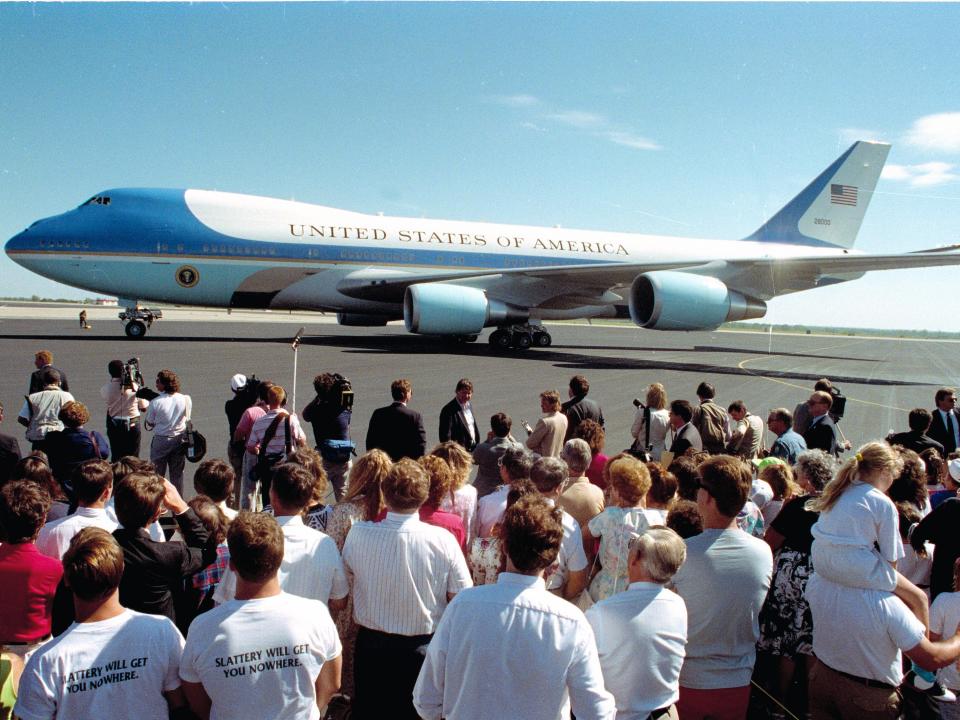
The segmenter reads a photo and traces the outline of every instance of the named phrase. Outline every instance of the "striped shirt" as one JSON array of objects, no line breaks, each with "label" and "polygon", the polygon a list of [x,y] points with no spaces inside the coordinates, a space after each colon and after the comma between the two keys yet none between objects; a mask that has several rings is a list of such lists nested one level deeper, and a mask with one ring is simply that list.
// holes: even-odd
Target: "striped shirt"
[{"label": "striped shirt", "polygon": [[410,515],[390,512],[380,524],[367,521],[355,523],[347,536],[343,551],[343,561],[352,585],[354,604],[354,619],[361,626],[382,632],[408,636],[433,634],[447,603],[447,595],[472,586],[471,577],[462,552],[450,531],[421,522],[416,513]]}]

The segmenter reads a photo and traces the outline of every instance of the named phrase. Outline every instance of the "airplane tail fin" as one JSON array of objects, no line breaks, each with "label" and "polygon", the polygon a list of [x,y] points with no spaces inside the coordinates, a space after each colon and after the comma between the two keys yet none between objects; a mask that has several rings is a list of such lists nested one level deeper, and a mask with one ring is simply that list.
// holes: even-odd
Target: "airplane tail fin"
[{"label": "airplane tail fin", "polygon": [[848,248],[852,248],[890,148],[889,144],[864,141],[857,141],[801,192],[746,240],[777,243]]}]

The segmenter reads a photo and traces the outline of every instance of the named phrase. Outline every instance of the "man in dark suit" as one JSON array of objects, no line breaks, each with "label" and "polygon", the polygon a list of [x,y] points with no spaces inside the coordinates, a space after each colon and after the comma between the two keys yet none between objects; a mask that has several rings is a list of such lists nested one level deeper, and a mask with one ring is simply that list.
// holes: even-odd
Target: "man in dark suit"
[{"label": "man in dark suit", "polygon": [[943,445],[932,438],[927,433],[931,424],[932,418],[931,413],[921,407],[911,410],[908,417],[909,431],[889,434],[885,440],[891,445],[898,445],[911,450],[919,454],[930,448],[934,448],[941,457],[945,457]]},{"label": "man in dark suit", "polygon": [[960,446],[960,439],[958,435],[960,431],[960,413],[956,408],[956,389],[949,387],[943,387],[938,390],[935,396],[937,408],[932,411],[932,421],[928,433],[931,438],[942,445],[945,454],[949,454]]},{"label": "man in dark suit", "polygon": [[479,429],[474,416],[471,401],[473,390],[472,382],[468,379],[464,378],[459,380],[456,386],[455,397],[441,409],[439,424],[439,438],[440,442],[452,440],[458,443],[468,451],[473,451],[480,440]]},{"label": "man in dark suit", "polygon": [[412,385],[408,379],[398,379],[391,384],[391,393],[394,401],[391,405],[375,410],[369,423],[366,441],[366,447],[368,451],[375,448],[383,450],[396,462],[404,457],[419,458],[425,454],[426,446],[426,436],[420,413],[408,408],[407,404],[412,396]]},{"label": "man in dark suit", "polygon": [[[18,440],[12,436],[0,432],[0,485],[5,484],[10,477],[16,465],[21,458],[21,454]],[[0,403],[0,422],[3,421],[4,416],[2,403]]]},{"label": "man in dark suit", "polygon": [[52,367],[53,355],[50,351],[42,350],[35,353],[35,365],[37,369],[31,374],[29,389],[28,394],[42,391],[44,388],[43,373],[47,368],[56,369],[60,376],[60,388],[64,391],[69,392],[69,387],[66,374],[62,371]]},{"label": "man in dark suit", "polygon": [[703,450],[702,440],[698,430],[691,422],[693,411],[690,403],[685,400],[676,400],[670,403],[669,421],[673,431],[673,439],[668,450],[676,457],[680,457],[691,447],[698,452]]},{"label": "man in dark suit", "polygon": [[577,429],[582,421],[588,419],[593,420],[603,427],[605,422],[600,405],[596,402],[586,397],[589,391],[589,381],[582,375],[576,375],[569,381],[569,399],[561,407],[561,411],[567,417],[568,423],[564,439],[565,441],[573,438]]},{"label": "man in dark suit", "polygon": [[803,436],[808,449],[819,449],[837,458],[840,451],[836,435],[835,425],[829,414],[832,403],[832,397],[829,392],[817,391],[812,394],[807,403],[810,411],[811,419],[810,425]]}]

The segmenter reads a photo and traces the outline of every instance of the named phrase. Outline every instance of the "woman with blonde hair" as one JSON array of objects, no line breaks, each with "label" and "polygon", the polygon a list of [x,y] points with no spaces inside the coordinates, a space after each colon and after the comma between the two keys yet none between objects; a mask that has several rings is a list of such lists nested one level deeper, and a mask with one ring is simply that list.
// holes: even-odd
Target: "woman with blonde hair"
[{"label": "woman with blonde hair", "polygon": [[[393,464],[389,456],[381,450],[373,449],[359,457],[349,471],[348,491],[339,503],[333,507],[327,525],[327,533],[336,543],[338,551],[342,553],[346,538],[352,526],[359,521],[374,521],[385,508],[381,485]],[[351,697],[354,692],[354,649],[357,633],[357,626],[353,618],[353,596],[351,592],[345,609],[332,613],[343,646],[341,680],[341,691]]]},{"label": "woman with blonde hair", "polygon": [[[647,387],[645,402],[638,406],[634,422],[631,428],[631,434],[635,439],[633,447],[634,451],[644,451],[649,446],[649,452],[652,460],[659,461],[665,447],[665,439],[670,426],[669,421],[668,400],[666,391],[662,383],[653,383]],[[649,441],[646,439],[649,425]],[[646,420],[649,415],[649,424]]]},{"label": "woman with blonde hair", "polygon": [[429,455],[420,458],[416,461],[426,472],[430,479],[430,487],[427,499],[419,509],[419,517],[423,522],[446,529],[453,534],[463,553],[467,554],[466,535],[462,519],[454,513],[440,510],[440,506],[443,500],[449,497],[454,479],[454,475],[450,467],[442,458],[433,455]]},{"label": "woman with blonde hair", "polygon": [[466,546],[469,547],[477,533],[476,520],[478,497],[476,488],[468,482],[473,463],[472,456],[456,441],[446,441],[434,447],[429,454],[443,459],[453,472],[453,481],[450,491],[442,500],[439,509],[459,516],[463,522],[463,526],[467,534]]},{"label": "woman with blonde hair", "polygon": [[603,512],[591,519],[583,531],[584,548],[590,556],[595,540],[600,539],[599,559],[602,567],[593,579],[589,588],[590,597],[597,602],[627,588],[629,583],[627,577],[629,542],[632,535],[645,533],[649,525],[644,511],[644,499],[651,486],[651,480],[648,468],[636,458],[628,456],[611,460],[608,464],[609,487],[608,502]]}]

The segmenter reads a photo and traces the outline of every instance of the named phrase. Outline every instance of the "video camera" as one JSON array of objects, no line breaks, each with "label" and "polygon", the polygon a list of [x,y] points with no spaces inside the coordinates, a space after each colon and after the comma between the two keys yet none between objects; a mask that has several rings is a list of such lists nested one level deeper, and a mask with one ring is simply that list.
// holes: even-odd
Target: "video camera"
[{"label": "video camera", "polygon": [[847,399],[842,393],[838,387],[833,386],[830,391],[832,398],[832,403],[830,413],[832,415],[835,422],[840,420],[843,416]]},{"label": "video camera", "polygon": [[143,387],[144,383],[143,377],[139,363],[139,358],[135,357],[130,359],[123,365],[122,376],[122,384],[124,388],[133,389],[134,384]]},{"label": "video camera", "polygon": [[354,393],[351,382],[348,378],[338,373],[324,373],[315,377],[314,386],[317,396],[316,402],[328,407],[336,409],[337,414],[352,410],[354,402]]}]

